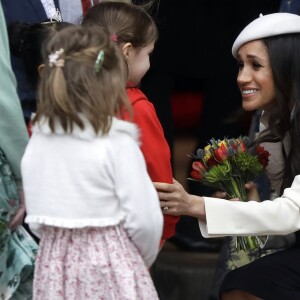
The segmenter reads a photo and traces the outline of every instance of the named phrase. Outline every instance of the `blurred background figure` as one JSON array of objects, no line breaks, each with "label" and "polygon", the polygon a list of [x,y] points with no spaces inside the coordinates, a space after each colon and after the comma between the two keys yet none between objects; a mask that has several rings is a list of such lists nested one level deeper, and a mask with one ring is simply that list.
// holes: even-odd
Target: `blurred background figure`
[{"label": "blurred background figure", "polygon": [[281,2],[279,11],[281,12],[285,12],[297,14],[299,15],[300,13],[300,1],[298,0],[282,0]]},{"label": "blurred background figure", "polygon": [[[39,0],[24,0],[20,1],[16,0],[1,0],[6,21],[7,26],[15,22],[25,22],[29,24],[33,24],[53,20],[60,21],[62,20],[58,0],[43,1]],[[28,77],[24,61],[20,56],[16,56],[15,53],[11,53],[11,61],[13,70],[17,80],[17,91],[20,99],[24,117],[24,118],[27,123],[30,118],[31,114],[35,110],[36,92],[36,88]],[[27,37],[24,34],[24,39]]]},{"label": "blurred background figure", "polygon": [[12,22],[8,27],[9,42],[11,55],[20,61],[24,67],[24,74],[26,77],[26,81],[32,92],[30,97],[26,98],[26,100],[21,101],[24,113],[25,123],[29,123],[31,113],[36,112],[36,101],[37,103],[36,91],[40,76],[39,72],[39,68],[43,63],[41,53],[42,44],[47,38],[61,29],[72,24],[67,22],[50,21],[32,24],[19,21],[17,22]]},{"label": "blurred background figure", "polygon": [[37,244],[35,242],[21,225],[23,221],[25,210],[20,164],[28,139],[28,137],[23,120],[21,108],[16,91],[16,81],[11,68],[9,54],[8,39],[2,7],[0,2],[0,73],[1,77],[0,86],[0,109],[1,113],[0,124],[0,229],[0,290],[2,299],[32,299],[32,293],[33,270],[37,248]]}]

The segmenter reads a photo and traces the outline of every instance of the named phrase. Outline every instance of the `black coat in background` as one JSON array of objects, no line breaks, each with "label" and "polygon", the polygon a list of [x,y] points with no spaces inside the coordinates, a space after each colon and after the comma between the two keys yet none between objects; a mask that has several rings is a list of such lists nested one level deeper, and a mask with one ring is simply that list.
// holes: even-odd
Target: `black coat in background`
[{"label": "black coat in background", "polygon": [[[47,16],[43,6],[40,0],[1,0],[2,5],[7,25],[17,21],[27,22],[27,23],[31,24],[43,22],[47,20]],[[36,87],[33,87],[29,80],[26,72],[24,63],[22,59],[12,55],[11,58],[12,66],[17,82],[17,90],[21,103],[25,119],[28,121],[32,112],[35,111],[36,103]],[[59,9],[58,0],[54,0],[55,6]]]}]

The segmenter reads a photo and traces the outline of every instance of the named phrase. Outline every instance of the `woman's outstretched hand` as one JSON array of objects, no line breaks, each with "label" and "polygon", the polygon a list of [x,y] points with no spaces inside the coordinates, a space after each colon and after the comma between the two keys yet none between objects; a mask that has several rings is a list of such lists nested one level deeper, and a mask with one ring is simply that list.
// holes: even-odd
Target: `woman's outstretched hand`
[{"label": "woman's outstretched hand", "polygon": [[158,182],[154,182],[155,187],[158,193],[160,201],[160,205],[164,214],[177,215],[175,216],[181,215],[185,215],[195,217],[205,221],[205,212],[204,201],[202,197],[197,196],[188,194],[180,183],[174,179],[173,184],[164,183]]}]

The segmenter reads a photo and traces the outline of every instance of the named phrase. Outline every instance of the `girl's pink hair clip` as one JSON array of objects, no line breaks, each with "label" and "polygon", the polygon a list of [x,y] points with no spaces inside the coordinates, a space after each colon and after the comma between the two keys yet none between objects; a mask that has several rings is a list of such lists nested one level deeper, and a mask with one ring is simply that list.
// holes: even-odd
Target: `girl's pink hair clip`
[{"label": "girl's pink hair clip", "polygon": [[117,35],[113,34],[111,37],[112,41],[117,42],[118,40]]}]

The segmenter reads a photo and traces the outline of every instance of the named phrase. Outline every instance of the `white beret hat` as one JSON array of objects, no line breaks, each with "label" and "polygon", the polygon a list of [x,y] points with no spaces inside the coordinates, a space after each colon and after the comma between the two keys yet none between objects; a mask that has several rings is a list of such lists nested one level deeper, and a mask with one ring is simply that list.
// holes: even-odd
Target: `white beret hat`
[{"label": "white beret hat", "polygon": [[239,48],[244,44],[251,41],[267,37],[279,35],[283,34],[296,33],[300,33],[300,16],[295,14],[287,13],[272,13],[274,14],[262,15],[253,21],[245,27],[236,39],[233,45],[232,50],[232,54],[236,59]]}]

